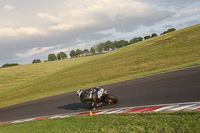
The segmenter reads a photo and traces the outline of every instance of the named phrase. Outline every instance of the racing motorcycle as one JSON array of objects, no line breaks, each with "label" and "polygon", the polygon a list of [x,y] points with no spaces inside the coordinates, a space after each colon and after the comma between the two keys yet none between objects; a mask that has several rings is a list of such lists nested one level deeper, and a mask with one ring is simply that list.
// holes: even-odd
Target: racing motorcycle
[{"label": "racing motorcycle", "polygon": [[95,87],[95,88],[84,90],[85,91],[79,90],[77,92],[77,96],[80,97],[80,100],[87,108],[95,110],[98,107],[104,105],[116,104],[118,101],[117,97],[116,97],[113,95],[107,93],[107,90],[106,90],[102,88],[100,89],[99,87]]}]

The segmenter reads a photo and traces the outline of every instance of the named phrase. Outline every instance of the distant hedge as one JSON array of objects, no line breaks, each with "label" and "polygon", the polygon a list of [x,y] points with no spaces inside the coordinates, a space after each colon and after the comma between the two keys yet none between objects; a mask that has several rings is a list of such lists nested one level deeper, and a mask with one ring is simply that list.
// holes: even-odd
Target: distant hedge
[{"label": "distant hedge", "polygon": [[5,67],[18,66],[20,64],[16,63],[7,64],[9,63],[2,65],[2,68]]},{"label": "distant hedge", "polygon": [[161,35],[171,32],[176,31],[176,29],[175,28],[172,28],[168,29],[168,30],[163,32],[162,34],[161,32]]}]

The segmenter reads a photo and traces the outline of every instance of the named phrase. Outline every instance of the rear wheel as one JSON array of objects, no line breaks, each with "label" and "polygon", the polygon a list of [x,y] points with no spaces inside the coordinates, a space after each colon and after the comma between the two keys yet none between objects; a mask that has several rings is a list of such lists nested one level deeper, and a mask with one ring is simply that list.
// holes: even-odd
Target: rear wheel
[{"label": "rear wheel", "polygon": [[104,99],[105,103],[110,104],[116,104],[118,101],[118,99],[114,96],[110,94],[106,94],[105,96],[104,94]]}]

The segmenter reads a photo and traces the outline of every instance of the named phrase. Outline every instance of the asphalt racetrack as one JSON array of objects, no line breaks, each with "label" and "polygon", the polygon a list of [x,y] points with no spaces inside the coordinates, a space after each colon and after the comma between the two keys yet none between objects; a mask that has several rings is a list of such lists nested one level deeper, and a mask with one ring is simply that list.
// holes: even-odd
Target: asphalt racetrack
[{"label": "asphalt racetrack", "polygon": [[[114,83],[100,86],[108,90],[108,93],[115,95],[119,100],[117,104],[113,105],[109,105],[98,108],[99,110],[115,108],[128,107],[150,105],[163,104],[174,103],[193,102],[200,101],[200,66],[193,67],[177,70],[169,72],[157,74],[149,76],[133,79],[121,82]],[[90,111],[80,103],[75,91],[71,92],[49,97],[31,101],[1,108],[0,109],[0,122],[38,117],[70,113]]]}]

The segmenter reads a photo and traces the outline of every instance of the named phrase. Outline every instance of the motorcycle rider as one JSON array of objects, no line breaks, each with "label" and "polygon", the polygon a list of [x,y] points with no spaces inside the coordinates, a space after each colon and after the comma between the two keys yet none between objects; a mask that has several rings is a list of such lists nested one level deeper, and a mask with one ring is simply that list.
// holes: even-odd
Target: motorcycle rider
[{"label": "motorcycle rider", "polygon": [[77,90],[76,94],[77,94],[78,97],[80,97],[80,101],[85,105],[87,105],[86,101],[90,100],[91,102],[92,100],[92,105],[94,108],[99,106],[103,104],[100,102],[100,101],[102,94],[105,93],[107,94],[107,90],[103,89],[104,88],[95,87],[93,88],[91,88],[83,91],[81,90]]}]

